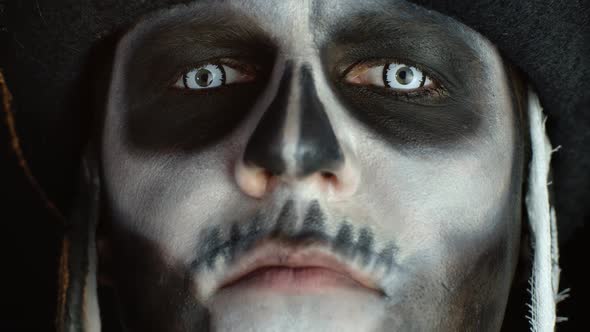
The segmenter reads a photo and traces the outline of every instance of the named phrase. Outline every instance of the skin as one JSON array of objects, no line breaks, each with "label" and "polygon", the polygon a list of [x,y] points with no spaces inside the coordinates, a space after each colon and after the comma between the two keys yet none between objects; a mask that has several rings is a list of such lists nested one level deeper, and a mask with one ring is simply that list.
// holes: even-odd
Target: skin
[{"label": "skin", "polygon": [[[164,10],[144,19],[124,36],[117,49],[101,141],[106,233],[102,240],[113,254],[108,267],[127,328],[140,331],[498,331],[501,326],[519,249],[524,147],[518,113],[505,67],[497,50],[476,32],[446,17],[400,1],[276,1],[250,0],[192,4]],[[373,278],[380,292],[338,287],[319,287],[316,291],[287,294],[269,289],[215,289],[222,275],[260,243],[274,239],[302,248],[321,248]],[[376,60],[402,61],[419,67],[439,84],[439,89],[422,95],[398,93],[385,88],[346,82],[346,70],[357,63]],[[253,80],[208,90],[190,91],[172,87],[184,70],[221,59],[235,59],[254,66]]]}]

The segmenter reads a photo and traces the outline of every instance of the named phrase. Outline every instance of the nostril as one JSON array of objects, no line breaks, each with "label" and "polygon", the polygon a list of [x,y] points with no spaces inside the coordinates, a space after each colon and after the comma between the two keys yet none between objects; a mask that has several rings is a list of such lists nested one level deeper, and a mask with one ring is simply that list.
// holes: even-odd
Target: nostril
[{"label": "nostril", "polygon": [[321,171],[321,176],[326,180],[330,181],[334,181],[336,180],[336,176],[332,173],[331,172],[323,171],[322,173]]},{"label": "nostril", "polygon": [[324,182],[329,184],[330,185],[335,188],[337,188],[339,183],[338,178],[334,173],[326,171],[323,171],[319,173],[321,177]]}]

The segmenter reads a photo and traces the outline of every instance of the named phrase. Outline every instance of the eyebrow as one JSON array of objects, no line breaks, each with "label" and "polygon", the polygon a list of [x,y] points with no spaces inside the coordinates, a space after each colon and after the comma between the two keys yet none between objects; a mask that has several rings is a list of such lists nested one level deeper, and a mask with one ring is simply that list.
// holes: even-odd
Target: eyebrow
[{"label": "eyebrow", "polygon": [[327,34],[315,42],[322,51],[322,57],[326,63],[336,63],[335,69],[340,72],[360,59],[390,59],[406,61],[411,65],[422,67],[435,76],[444,85],[448,87],[459,86],[466,74],[476,78],[483,73],[481,41],[476,33],[465,29],[457,22],[441,14],[423,12],[423,8],[417,7],[410,10],[379,12],[371,10],[352,12],[346,16],[338,18],[325,26]]},{"label": "eyebrow", "polygon": [[164,85],[172,84],[171,80],[189,67],[214,59],[230,58],[239,59],[251,59],[254,64],[272,63],[275,53],[275,46],[268,36],[258,24],[238,11],[221,4],[197,3],[190,6],[182,5],[152,15],[146,18],[124,36],[128,46],[124,52],[129,52],[130,62],[126,69],[128,73],[135,73],[150,70],[150,82],[145,82],[146,86],[156,87]]},{"label": "eyebrow", "polygon": [[222,56],[230,50],[239,51],[240,54],[246,54],[254,48],[259,52],[270,52],[274,50],[274,45],[267,34],[254,20],[250,19],[238,11],[223,4],[204,2],[206,3],[196,3],[190,6],[182,5],[160,12],[151,15],[143,20],[133,29],[126,34],[126,38],[131,38],[138,48],[144,48],[151,53],[167,53],[172,56],[177,55],[186,49],[198,54],[191,54],[191,57],[202,58],[210,58]]},{"label": "eyebrow", "polygon": [[355,45],[355,48],[377,49],[401,45],[405,47],[418,47],[422,50],[429,49],[434,50],[445,49],[449,51],[456,50],[453,55],[460,57],[462,61],[478,61],[480,56],[477,45],[480,41],[476,33],[466,29],[462,24],[447,16],[427,10],[425,8],[403,2],[396,2],[390,6],[379,4],[374,8],[350,12],[329,22],[324,22],[318,10],[314,15],[319,15],[317,20],[327,32],[321,37],[316,39],[317,44],[326,44]]}]

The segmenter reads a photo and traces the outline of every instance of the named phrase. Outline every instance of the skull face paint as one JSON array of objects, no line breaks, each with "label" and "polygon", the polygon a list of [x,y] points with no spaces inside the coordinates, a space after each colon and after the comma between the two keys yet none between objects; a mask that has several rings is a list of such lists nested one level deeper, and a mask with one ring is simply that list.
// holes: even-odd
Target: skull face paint
[{"label": "skull face paint", "polygon": [[127,33],[118,46],[102,135],[102,162],[108,222],[112,231],[105,237],[113,253],[113,278],[125,324],[132,331],[313,331],[500,330],[519,247],[524,148],[518,113],[504,65],[496,49],[475,32],[449,18],[400,1],[385,2],[327,1],[237,1],[197,3],[152,14]]}]

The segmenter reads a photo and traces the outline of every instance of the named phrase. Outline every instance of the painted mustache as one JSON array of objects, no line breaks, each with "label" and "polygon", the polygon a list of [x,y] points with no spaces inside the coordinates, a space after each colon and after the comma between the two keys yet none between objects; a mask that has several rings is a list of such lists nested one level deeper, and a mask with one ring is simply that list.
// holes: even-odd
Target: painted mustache
[{"label": "painted mustache", "polygon": [[354,225],[345,220],[341,221],[335,234],[328,234],[325,224],[326,217],[317,201],[312,201],[307,209],[301,226],[297,227],[297,215],[294,209],[294,200],[288,200],[283,206],[278,216],[269,226],[265,226],[262,218],[259,214],[246,223],[234,223],[229,226],[229,231],[224,231],[221,225],[202,230],[196,258],[191,262],[191,272],[201,272],[215,269],[217,261],[223,259],[226,264],[231,265],[239,258],[247,254],[259,243],[264,240],[278,240],[292,245],[303,246],[319,243],[340,257],[351,262],[355,261],[363,267],[373,262],[373,268],[380,268],[387,276],[395,264],[395,254],[398,248],[390,241],[377,252],[375,242],[375,234],[367,227],[361,227],[356,230]]}]

